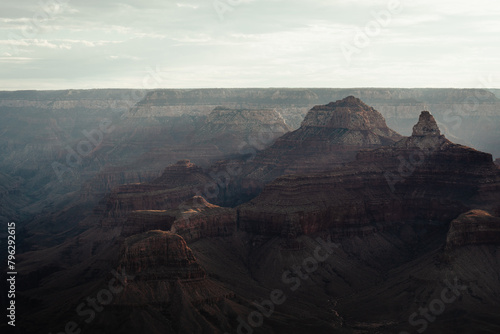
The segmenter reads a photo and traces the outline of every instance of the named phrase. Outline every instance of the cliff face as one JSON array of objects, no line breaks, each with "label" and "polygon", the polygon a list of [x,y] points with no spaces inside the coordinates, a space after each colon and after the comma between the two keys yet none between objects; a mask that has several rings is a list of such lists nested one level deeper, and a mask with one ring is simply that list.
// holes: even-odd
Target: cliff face
[{"label": "cliff face", "polygon": [[181,204],[178,209],[177,218],[173,224],[171,231],[180,235],[188,242],[193,242],[203,238],[231,236],[236,230],[236,210],[232,208],[225,208],[209,203],[201,196],[196,196]]},{"label": "cliff face", "polygon": [[450,227],[447,237],[446,245],[447,249],[452,249],[461,247],[467,245],[496,244],[500,243],[500,218],[492,216],[490,213],[482,210],[472,210],[461,215],[452,221]]},{"label": "cliff face", "polygon": [[[119,264],[119,269],[124,271],[134,279],[128,282],[124,290],[113,303],[110,313],[121,314],[129,325],[128,333],[144,330],[145,322],[137,323],[132,319],[141,318],[148,323],[147,327],[159,331],[178,332],[181,327],[183,331],[195,331],[199,328],[227,328],[227,311],[232,308],[227,304],[227,300],[234,298],[234,293],[208,279],[205,271],[198,263],[193,253],[182,237],[169,232],[157,231],[150,231],[145,233],[132,236],[125,240],[121,249],[121,258]],[[113,332],[112,328],[120,324],[113,322],[107,322],[103,320],[97,327],[103,326]],[[218,312],[218,319],[205,316],[208,312]],[[151,323],[146,320],[151,316],[158,317],[158,321]],[[133,312],[142,308],[146,311],[134,316]]]},{"label": "cliff face", "polygon": [[155,230],[170,231],[171,228],[176,218],[176,213],[172,210],[138,210],[127,213],[125,221],[119,220],[108,221],[107,224],[110,227],[117,227],[121,228],[121,236],[127,237],[133,235],[148,232],[146,231]]},{"label": "cliff face", "polygon": [[218,107],[209,114],[205,122],[196,132],[192,140],[195,143],[210,143],[215,145],[223,152],[227,154],[237,152],[249,143],[253,143],[256,149],[260,150],[265,148],[277,138],[290,130],[282,117],[276,110],[270,109],[265,110],[231,109],[222,107]]},{"label": "cliff face", "polygon": [[180,204],[196,195],[198,191],[196,187],[200,185],[209,184],[212,180],[209,176],[205,174],[201,168],[195,165],[188,160],[182,160],[166,168],[160,177],[148,183],[123,185],[117,188],[102,201],[100,206],[96,210],[96,214],[113,219],[117,219],[125,217],[129,212],[140,210],[155,210],[176,209]]},{"label": "cliff face", "polygon": [[275,143],[268,148],[258,153],[253,161],[243,168],[243,179],[252,179],[262,183],[268,182],[281,175],[288,174],[318,172],[333,169],[344,163],[355,159],[356,154],[359,150],[393,143],[402,137],[387,127],[383,118],[378,112],[355,97],[350,97],[322,106],[317,106],[309,111],[300,128],[277,139]]},{"label": "cliff face", "polygon": [[177,209],[165,210],[139,210],[130,212],[126,215],[126,219],[108,219],[106,223],[108,227],[117,227],[121,228],[121,236],[128,236],[153,230],[171,231],[181,236],[188,242],[192,242],[204,238],[231,236],[236,231],[236,210],[232,208],[225,208],[209,203],[201,196],[195,196],[181,203]]},{"label": "cliff face", "polygon": [[195,90],[161,90],[150,93],[141,104],[146,112],[152,108],[160,113],[175,110],[187,112],[189,105],[196,106],[196,111],[207,114],[216,107],[220,105],[230,108],[275,108],[281,114],[292,130],[299,128],[304,117],[313,105],[322,105],[350,95],[356,96],[375,108],[384,116],[390,128],[404,135],[410,135],[412,125],[416,122],[420,111],[428,108],[432,110],[444,134],[456,142],[499,156],[500,118],[497,112],[500,106],[500,100],[494,93],[480,89],[384,89],[380,88],[352,89],[309,89],[217,89]]},{"label": "cliff face", "polygon": [[[72,237],[54,247],[20,255],[20,319],[27,332],[53,331],[75,318],[75,307],[108,286],[111,269],[124,269],[130,277],[123,291],[90,324],[80,321],[84,332],[160,333],[165,332],[238,332],[238,317],[246,317],[257,310],[252,302],[270,299],[270,286],[285,291],[287,302],[276,309],[276,314],[264,321],[262,332],[332,332],[342,325],[339,306],[349,319],[363,320],[351,330],[393,332],[407,330],[407,316],[441,293],[443,280],[457,275],[468,284],[472,295],[453,305],[447,305],[446,314],[434,323],[437,331],[456,333],[461,331],[463,313],[469,316],[469,331],[495,332],[494,319],[498,320],[498,258],[496,249],[485,244],[497,242],[496,226],[483,213],[474,218],[472,225],[454,222],[449,234],[449,244],[458,255],[454,262],[443,264],[435,252],[442,247],[445,233],[435,235],[428,225],[410,224],[432,221],[448,222],[469,209],[482,208],[498,215],[499,181],[498,168],[492,167],[491,155],[454,144],[443,136],[434,117],[422,112],[412,135],[386,147],[377,148],[384,138],[393,137],[376,114],[351,98],[341,103],[316,107],[299,134],[280,141],[279,152],[302,164],[280,164],[279,158],[268,155],[265,163],[254,172],[257,177],[272,175],[275,163],[278,176],[287,168],[314,171],[320,166],[336,165],[337,169],[327,172],[283,176],[268,186],[259,197],[235,210],[216,206],[194,195],[216,181],[201,168],[185,160],[163,169],[165,160],[186,158],[180,146],[159,149],[168,130],[189,121],[170,122],[180,113],[209,114],[208,104],[220,105],[221,96],[242,108],[260,108],[257,103],[297,105],[289,110],[309,109],[298,104],[326,97],[324,103],[330,101],[333,90],[195,90],[154,92],[128,114],[123,121],[94,153],[79,178],[71,179],[73,188],[88,178],[96,177],[86,190],[91,195],[107,190],[111,187],[95,188],[131,180],[144,183],[117,188],[96,209],[93,216],[82,222],[83,230],[70,230]],[[51,159],[44,159],[53,144],[41,137],[23,148],[22,157],[37,157],[32,160],[14,159],[15,176],[0,174],[0,192],[9,221],[15,205],[24,206],[23,197],[14,197],[25,183],[30,187],[44,190],[47,171],[38,172],[35,164],[41,161],[50,168]],[[293,291],[282,281],[282,275],[325,245],[317,239],[329,235],[341,238],[340,248],[320,250],[329,257],[299,283],[300,289]],[[77,206],[67,210],[68,203],[79,197],[72,188],[47,188],[57,194],[71,191],[52,207],[50,199],[43,199],[49,210],[63,207],[48,222],[60,221],[62,226],[80,215],[85,216]],[[405,90],[365,90],[359,92],[379,102],[393,101],[399,111],[411,109],[432,94],[426,91],[406,105],[397,104],[412,95]],[[155,182],[146,182],[145,174],[136,174],[106,166],[109,161],[128,161],[124,169],[146,171],[151,161],[159,174],[146,174]],[[434,104],[446,106],[467,94],[454,91],[442,100],[443,92],[432,96]],[[1,144],[10,148],[24,146],[10,129]],[[84,112],[54,122],[70,129]],[[22,121],[36,131],[39,118],[23,115]],[[357,161],[346,162],[332,157],[344,151]],[[188,151],[199,157],[215,157],[198,147]],[[60,112],[70,113],[72,103],[55,103]],[[55,231],[44,230],[53,238],[63,238]],[[241,106],[242,96],[254,106]],[[460,245],[479,245],[471,251]],[[57,159],[64,158],[64,150],[59,150]],[[302,154],[311,154],[301,162]],[[287,278],[298,279],[295,273]],[[22,156],[11,152],[13,158]]]},{"label": "cliff face", "polygon": [[124,241],[121,252],[121,259],[118,266],[122,268],[137,281],[152,280],[159,280],[196,279],[204,279],[206,275],[205,271],[198,265],[195,258],[183,238],[175,234],[169,232],[152,230],[147,232],[129,237]]},{"label": "cliff face", "polygon": [[470,208],[485,208],[497,210],[500,193],[500,173],[492,162],[491,155],[452,143],[441,135],[434,119],[428,112],[422,112],[413,134],[388,147],[363,151],[358,154],[357,160],[331,172],[303,175],[283,176],[266,186],[261,194],[253,200],[239,207],[239,225],[242,229],[253,233],[279,235],[291,225],[301,233],[308,234],[329,230],[338,235],[361,235],[390,227],[394,223],[405,221],[449,221]]},{"label": "cliff face", "polygon": [[[9,177],[18,178],[17,190],[27,195],[27,203],[21,197],[3,205],[13,212],[10,216],[30,219],[48,207],[61,210],[64,196],[82,190],[81,199],[90,203],[99,199],[113,188],[123,183],[146,182],[160,175],[164,167],[179,160],[188,158],[204,168],[224,155],[218,148],[232,141],[223,139],[218,143],[201,146],[190,145],[189,140],[203,124],[213,109],[220,105],[233,110],[277,110],[291,129],[297,129],[312,106],[325,104],[354,94],[376,108],[386,119],[389,126],[399,132],[408,134],[418,115],[425,105],[432,109],[443,133],[452,140],[499,156],[500,118],[497,112],[500,102],[492,92],[474,89],[237,89],[154,90],[148,91],[103,89],[97,90],[36,91],[0,92],[0,123],[4,126],[0,131],[0,170]],[[102,142],[92,148],[91,153],[81,158],[75,166],[68,166],[66,159],[74,160],[79,145],[88,140],[83,131],[96,135],[100,122],[110,120],[110,133],[104,133]],[[302,163],[311,171],[317,166],[331,162],[329,158],[316,158]],[[60,180],[52,165],[57,162],[66,168]],[[250,147],[260,149],[267,139],[249,142]],[[359,134],[349,141],[377,141],[374,137],[365,138]],[[312,144],[311,151],[329,149],[321,143]],[[296,168],[283,166],[285,173],[301,172]],[[285,141],[281,142],[285,150],[290,142]],[[277,172],[270,180],[282,174]]]}]

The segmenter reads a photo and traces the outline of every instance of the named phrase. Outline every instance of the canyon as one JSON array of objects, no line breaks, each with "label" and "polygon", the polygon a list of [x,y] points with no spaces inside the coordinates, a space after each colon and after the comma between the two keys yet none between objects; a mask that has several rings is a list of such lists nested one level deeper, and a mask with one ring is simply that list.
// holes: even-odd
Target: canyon
[{"label": "canyon", "polygon": [[[315,105],[324,105],[351,95],[358,97],[381,113],[390,128],[403,135],[411,135],[411,126],[416,123],[419,112],[426,108],[431,110],[444,134],[453,141],[491,153],[496,158],[500,157],[499,124],[500,119],[497,112],[500,102],[493,92],[481,89],[275,89],[262,89],[120,90],[105,89],[85,90],[0,92],[0,122],[3,126],[0,135],[0,167],[3,174],[16,180],[16,188],[27,198],[14,201],[13,207],[0,202],[0,211],[10,209],[9,219],[38,222],[34,216],[50,215],[50,208],[61,208],[69,194],[79,197],[91,206],[117,185],[129,183],[149,181],[159,176],[166,166],[182,159],[188,159],[206,168],[229,152],[221,152],[217,145],[191,145],[190,139],[204,124],[209,114],[219,107],[235,110],[274,110],[279,113],[290,130],[298,129],[308,111]],[[263,129],[263,139],[254,139],[230,153],[252,152],[272,143],[272,137]],[[98,132],[103,121],[107,124],[101,140]],[[227,146],[227,142],[219,141],[218,146]],[[17,193],[11,191],[10,198],[17,197]],[[93,135],[95,145],[87,135]],[[78,147],[85,155],[79,154]]]},{"label": "canyon", "polygon": [[[455,283],[456,297],[428,326],[430,333],[495,332],[500,328],[499,308],[500,176],[496,149],[499,99],[486,90],[376,89],[223,89],[215,90],[157,90],[133,94],[126,90],[39,92],[0,92],[0,116],[10,124],[28,126],[21,134],[3,127],[0,163],[0,217],[21,222],[23,243],[19,258],[19,302],[26,306],[20,313],[24,332],[60,332],[70,320],[91,333],[171,332],[176,333],[280,333],[380,333],[411,332],[424,327],[422,320],[417,328],[413,314],[438,299],[443,289]],[[102,308],[89,322],[78,312],[89,296],[96,296]],[[65,156],[93,139],[99,144],[78,164]],[[52,166],[54,160],[71,168],[61,183]],[[495,148],[482,153],[485,143]],[[110,301],[102,298],[109,289]],[[473,140],[474,148],[463,145]]]}]

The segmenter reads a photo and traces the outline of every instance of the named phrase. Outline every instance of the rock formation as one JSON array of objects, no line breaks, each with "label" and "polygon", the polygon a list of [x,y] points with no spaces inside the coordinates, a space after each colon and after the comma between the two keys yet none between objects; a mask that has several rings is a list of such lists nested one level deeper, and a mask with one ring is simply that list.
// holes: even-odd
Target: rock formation
[{"label": "rock formation", "polygon": [[173,210],[136,210],[127,214],[125,220],[109,220],[106,225],[114,226],[118,226],[122,227],[121,235],[126,237],[137,234],[144,233],[151,230],[155,230],[170,231],[173,224],[176,219],[176,212]]},{"label": "rock formation", "polygon": [[221,107],[217,107],[208,116],[204,124],[197,130],[192,140],[195,144],[197,143],[214,144],[223,152],[227,154],[238,152],[245,146],[250,144],[259,150],[264,149],[278,137],[284,134],[290,130],[282,117],[276,110],[272,109],[253,110],[251,109],[232,109]]},{"label": "rock formation", "polygon": [[305,127],[339,129],[343,129],[357,131],[371,131],[380,137],[378,142],[368,142],[352,143],[347,141],[346,144],[354,145],[381,144],[384,138],[393,139],[399,139],[397,133],[388,128],[382,115],[373,108],[368,106],[359,99],[353,96],[349,96],[341,100],[336,101],[323,106],[322,105],[313,107],[302,122],[301,127]]},{"label": "rock formation", "polygon": [[169,232],[152,230],[142,234],[138,234],[129,237],[124,241],[121,252],[122,256],[119,263],[119,267],[124,269],[126,273],[133,276],[135,280],[139,281],[158,280],[166,280],[175,281],[179,279],[185,280],[190,279],[204,279],[206,275],[205,271],[198,265],[195,258],[183,238],[175,234]]},{"label": "rock formation", "polygon": [[363,151],[358,154],[357,160],[331,172],[283,176],[266,186],[261,194],[253,200],[238,207],[238,224],[242,230],[260,234],[280,235],[290,222],[294,220],[302,234],[309,234],[328,230],[337,235],[365,234],[384,229],[403,221],[450,221],[461,213],[474,207],[498,211],[500,191],[500,173],[493,163],[491,155],[452,143],[441,135],[432,116],[427,112],[422,112],[413,134],[388,147]]},{"label": "rock formation", "polygon": [[125,220],[109,220],[107,224],[113,226],[122,226],[121,236],[128,236],[153,230],[171,231],[180,235],[188,242],[193,242],[202,238],[231,236],[236,230],[236,210],[232,208],[224,208],[209,203],[202,196],[195,196],[180,204],[178,209],[164,210],[139,210],[130,212],[127,216]]},{"label": "rock formation", "polygon": [[[497,250],[500,182],[498,168],[493,165],[491,155],[455,144],[442,135],[439,127],[457,100],[478,95],[476,90],[304,90],[266,89],[260,90],[152,90],[140,103],[122,114],[124,119],[82,167],[69,176],[70,185],[56,185],[49,162],[63,158],[66,140],[76,145],[82,139],[72,133],[84,130],[89,121],[72,132],[67,131],[88,115],[78,112],[88,107],[90,117],[121,114],[120,110],[71,98],[83,92],[47,93],[10,93],[0,94],[1,124],[29,124],[30,135],[41,140],[26,139],[12,131],[1,132],[0,183],[1,214],[8,220],[22,210],[37,216],[28,227],[32,240],[51,237],[53,248],[38,244],[31,252],[17,255],[19,262],[18,319],[21,332],[60,332],[68,322],[75,320],[85,333],[162,333],[237,333],[241,322],[258,309],[255,305],[269,299],[275,287],[286,294],[286,303],[278,306],[257,331],[268,332],[391,332],[409,331],[408,316],[440,297],[446,279],[466,285],[466,292],[431,325],[439,333],[498,331],[499,265]],[[438,114],[422,113],[411,137],[401,138],[389,130],[378,113],[353,97],[311,109],[299,130],[281,136],[270,151],[257,152],[257,145],[244,156],[206,168],[185,159],[187,151],[210,162],[220,150],[208,152],[199,146],[189,151],[173,144],[174,137],[186,138],[220,102],[222,96],[233,110],[275,108],[296,128],[311,105],[330,102],[335,94],[364,96],[380,110],[412,120],[419,116],[411,112],[431,100],[431,107],[444,106]],[[219,207],[198,196],[209,187],[224,188],[226,182],[219,180],[217,172],[231,166],[230,180],[240,182],[241,189],[255,189],[278,176],[257,198],[235,209]],[[74,312],[78,306],[107,289],[114,269],[124,269],[130,277],[123,289],[90,323]],[[141,183],[118,187],[99,203],[91,216],[86,214],[89,198],[128,180]],[[497,99],[484,93],[478,104],[479,119],[499,109]],[[214,196],[218,205],[221,196],[237,197],[246,192],[228,192]],[[329,236],[337,239],[338,249],[324,248]],[[177,128],[173,124],[189,124],[167,140],[168,131]],[[19,94],[35,94],[22,103],[14,99]],[[311,262],[313,253],[326,257],[324,261]],[[161,171],[168,158],[178,162]],[[449,221],[448,250],[443,250]],[[84,196],[76,191],[84,181]],[[464,115],[462,128],[466,131],[468,119]],[[51,130],[47,137],[43,126],[49,124]],[[30,188],[28,196],[16,196]],[[176,123],[183,112],[189,115]],[[296,272],[301,262],[305,271]],[[105,100],[114,100],[103,92]],[[57,221],[58,229],[50,229]]]},{"label": "rock formation", "polygon": [[[312,105],[320,105],[353,94],[376,108],[386,119],[389,127],[407,135],[424,105],[432,109],[443,133],[456,142],[456,138],[470,146],[499,156],[500,137],[497,112],[500,102],[494,94],[485,90],[471,89],[300,89],[224,89],[158,90],[145,91],[105,89],[90,90],[34,91],[0,92],[0,123],[6,127],[0,132],[0,170],[10,177],[19,178],[17,190],[28,195],[26,202],[21,198],[3,206],[13,212],[8,217],[36,217],[42,225],[53,219],[42,212],[49,206],[53,212],[65,207],[64,197],[82,189],[83,205],[90,205],[119,184],[149,181],[160,174],[165,166],[186,158],[203,167],[209,166],[214,160],[222,158],[221,153],[214,145],[195,147],[185,144],[218,105],[235,110],[248,109],[258,110],[275,109],[292,129],[297,129]],[[83,133],[99,130],[99,123],[105,119],[110,120],[113,131],[104,135],[102,143],[87,156],[82,157],[82,163],[65,171],[61,183],[50,164],[57,162],[65,166],[69,148],[76,152],[78,144],[88,140]],[[310,163],[310,169],[321,164],[321,159]],[[59,224],[52,220],[54,226]]]},{"label": "rock formation", "polygon": [[178,210],[177,217],[172,226],[171,231],[180,235],[188,242],[192,242],[203,238],[231,236],[236,230],[236,210],[232,208],[224,208],[208,203],[202,196],[196,196],[181,204]]},{"label": "rock formation", "polygon": [[451,222],[449,231],[447,237],[446,248],[451,249],[467,245],[496,244],[500,244],[500,218],[492,216],[490,213],[482,210],[472,210],[461,215]]},{"label": "rock formation", "polygon": [[[357,153],[362,149],[373,148],[391,144],[402,137],[388,128],[381,114],[355,97],[350,96],[344,99],[321,106],[317,106],[311,109],[299,128],[280,137],[269,147],[259,152],[253,151],[240,165],[241,170],[230,190],[240,202],[223,202],[227,205],[241,204],[241,200],[247,200],[260,192],[265,184],[282,175],[290,174],[320,172],[335,169],[345,163],[355,159]],[[228,167],[223,164],[218,168],[223,170]]]},{"label": "rock formation", "polygon": [[391,144],[402,137],[387,127],[381,114],[355,97],[350,96],[344,99],[336,101],[324,106],[317,106],[311,109],[302,123],[300,128],[281,137],[269,148],[257,154],[255,158],[249,166],[245,168],[244,173],[249,178],[270,181],[277,176],[285,174],[317,172],[331,169],[345,162],[353,160],[360,149],[369,148]]},{"label": "rock formation", "polygon": [[423,111],[420,115],[418,123],[413,127],[413,131],[412,136],[415,137],[439,136],[441,135],[439,128],[434,118],[429,111]]},{"label": "rock formation", "polygon": [[121,186],[116,189],[103,200],[97,210],[97,214],[114,218],[124,217],[130,212],[140,210],[156,210],[175,209],[183,202],[198,194],[197,187],[211,183],[212,179],[204,173],[202,169],[192,163],[188,160],[181,160],[175,164],[168,166],[160,177],[150,182],[141,184],[133,184]]}]

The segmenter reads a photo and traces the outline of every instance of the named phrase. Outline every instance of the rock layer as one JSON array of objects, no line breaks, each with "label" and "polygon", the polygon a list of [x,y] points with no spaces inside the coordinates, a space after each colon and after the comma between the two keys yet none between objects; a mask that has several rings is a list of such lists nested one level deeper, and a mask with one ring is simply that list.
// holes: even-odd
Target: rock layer
[{"label": "rock layer", "polygon": [[374,148],[391,144],[403,137],[388,128],[381,114],[352,95],[344,99],[321,106],[316,106],[309,111],[300,128],[292,132],[287,133],[279,138],[269,147],[259,152],[255,152],[242,167],[242,171],[238,176],[238,183],[234,192],[238,194],[243,198],[259,193],[265,184],[284,174],[290,174],[320,172],[334,169],[349,161],[355,160],[356,155],[361,149]]},{"label": "rock layer", "polygon": [[265,148],[277,138],[290,130],[283,118],[275,109],[231,109],[222,107],[218,107],[211,112],[208,116],[205,123],[197,130],[192,140],[195,143],[211,143],[215,145],[223,152],[227,154],[238,152],[243,147],[249,144],[254,145],[256,149],[260,150]]},{"label": "rock layer", "polygon": [[292,223],[303,235],[329,230],[338,235],[364,234],[387,228],[402,221],[450,221],[461,213],[472,208],[498,209],[499,205],[497,200],[500,196],[500,173],[493,163],[491,155],[452,143],[439,134],[429,113],[424,111],[416,127],[415,135],[401,140],[389,147],[363,151],[358,155],[357,160],[331,172],[302,175],[290,175],[281,177],[268,185],[258,197],[238,208],[239,217],[238,224],[243,230],[258,234],[279,235]]},{"label": "rock layer", "polygon": [[206,273],[197,263],[195,258],[183,238],[178,235],[168,232],[154,230],[139,234],[129,237],[125,240],[121,250],[122,257],[119,264],[119,268],[124,268],[126,273],[130,275],[135,276],[134,280],[157,280],[198,279],[202,279],[206,277]]},{"label": "rock layer", "polygon": [[208,202],[201,196],[194,196],[194,197],[180,204],[177,210],[140,210],[130,212],[125,220],[115,220],[107,222],[109,226],[122,226],[121,236],[128,236],[153,230],[171,231],[180,235],[188,242],[193,242],[202,238],[219,237],[230,236],[236,231],[236,210],[232,208],[225,208],[214,205]]},{"label": "rock layer", "polygon": [[452,249],[467,245],[494,244],[500,244],[500,218],[492,216],[490,213],[482,210],[472,210],[461,215],[451,222],[450,229],[448,233],[446,245],[447,249]]},{"label": "rock layer", "polygon": [[97,210],[97,214],[107,217],[114,218],[124,217],[130,212],[140,210],[158,210],[175,209],[183,202],[197,195],[197,186],[208,184],[213,180],[205,174],[201,168],[195,165],[188,160],[181,160],[175,164],[168,166],[160,177],[148,183],[140,184],[133,184],[121,186],[116,189],[103,200]]},{"label": "rock layer", "polygon": [[236,230],[236,210],[232,208],[224,208],[208,203],[202,196],[196,196],[181,204],[178,211],[177,218],[171,229],[174,233],[180,234],[187,242],[193,242],[201,238],[218,237],[223,237],[232,235]]}]

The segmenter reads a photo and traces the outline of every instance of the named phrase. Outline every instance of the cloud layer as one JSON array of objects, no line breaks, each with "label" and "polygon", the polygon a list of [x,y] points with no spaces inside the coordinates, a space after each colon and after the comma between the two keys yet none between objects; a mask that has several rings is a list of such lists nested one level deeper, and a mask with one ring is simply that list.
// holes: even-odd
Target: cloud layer
[{"label": "cloud layer", "polygon": [[[1,4],[0,19],[0,89],[126,88],[274,87],[482,87],[481,78],[490,77],[489,87],[500,87],[496,79],[500,65],[500,3],[484,0],[469,1],[349,0],[189,0],[185,1],[135,0],[109,1],[49,0],[41,1],[28,0]],[[161,69],[161,80],[150,87],[145,87],[144,79],[152,69]]]}]

